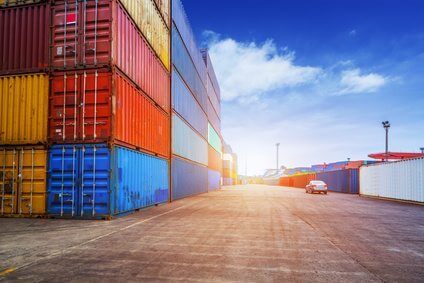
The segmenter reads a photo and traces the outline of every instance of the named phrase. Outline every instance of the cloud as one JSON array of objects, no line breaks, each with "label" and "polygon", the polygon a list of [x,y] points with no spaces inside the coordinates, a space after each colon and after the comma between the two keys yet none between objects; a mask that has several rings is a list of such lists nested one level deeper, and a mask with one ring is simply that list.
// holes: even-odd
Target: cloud
[{"label": "cloud", "polygon": [[320,67],[302,66],[296,65],[294,61],[295,57],[293,52],[290,52],[286,49],[278,50],[273,41],[269,40],[261,44],[257,44],[253,42],[239,42],[230,38],[221,39],[218,35],[209,31],[205,34],[208,38],[208,46],[210,53],[220,84],[224,100],[228,101],[235,100],[246,102],[257,101],[262,94],[286,87],[292,87],[310,83],[317,80],[322,71]]},{"label": "cloud", "polygon": [[349,70],[346,70],[341,73],[341,77],[340,84],[341,89],[336,94],[344,94],[367,93],[372,93],[378,91],[382,87],[388,83],[389,78],[383,76],[376,73],[362,74],[361,73],[360,69],[353,69]]},{"label": "cloud", "polygon": [[357,33],[358,32],[354,29],[350,31],[349,34],[350,36],[355,37]]}]

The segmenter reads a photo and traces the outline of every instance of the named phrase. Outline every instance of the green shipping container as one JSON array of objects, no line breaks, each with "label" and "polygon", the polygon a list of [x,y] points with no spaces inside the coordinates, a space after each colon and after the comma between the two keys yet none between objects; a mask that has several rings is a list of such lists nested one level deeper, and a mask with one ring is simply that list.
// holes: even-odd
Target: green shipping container
[{"label": "green shipping container", "polygon": [[217,151],[222,154],[222,144],[221,139],[217,132],[215,130],[209,122],[208,125],[208,143]]}]

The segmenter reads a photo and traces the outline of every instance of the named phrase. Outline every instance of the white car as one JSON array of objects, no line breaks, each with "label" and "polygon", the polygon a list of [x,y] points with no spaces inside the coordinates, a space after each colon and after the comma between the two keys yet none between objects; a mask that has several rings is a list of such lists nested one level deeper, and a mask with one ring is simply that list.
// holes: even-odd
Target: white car
[{"label": "white car", "polygon": [[325,182],[317,180],[312,180],[314,181],[310,181],[308,185],[306,187],[306,193],[310,193],[312,194],[316,192],[321,193],[327,194],[327,185]]}]

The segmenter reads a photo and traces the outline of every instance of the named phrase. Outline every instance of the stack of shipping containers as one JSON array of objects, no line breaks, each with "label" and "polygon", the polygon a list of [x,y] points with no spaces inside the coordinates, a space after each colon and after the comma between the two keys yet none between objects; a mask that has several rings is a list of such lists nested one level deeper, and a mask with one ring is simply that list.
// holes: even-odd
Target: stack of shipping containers
[{"label": "stack of shipping containers", "polygon": [[[36,1],[0,1],[0,116],[0,215],[17,215],[28,216],[45,215],[74,218],[108,218],[167,201],[219,188],[221,176],[220,92],[217,80],[207,52],[202,53],[197,47],[181,2],[168,0],[70,0]],[[171,64],[171,33],[173,60]],[[173,193],[169,190],[172,181],[174,188]],[[171,20],[171,7],[175,16]]]},{"label": "stack of shipping containers", "polygon": [[0,150],[0,212],[2,216],[35,216],[45,214],[47,157],[48,109],[49,79],[48,71],[49,61],[49,35],[50,5],[46,3],[38,3],[27,5],[22,5],[17,1],[0,1],[0,8]]},{"label": "stack of shipping containers", "polygon": [[217,180],[220,176],[220,166],[218,160],[222,151],[220,132],[220,106],[219,88],[214,72],[207,55],[205,62],[200,50],[197,45],[186,15],[180,0],[173,0],[172,5],[172,98],[172,162],[171,170],[172,174],[172,199],[178,199],[188,196],[206,192],[210,189],[220,188]]},{"label": "stack of shipping containers", "polygon": [[169,192],[170,120],[170,78],[169,5],[160,0],[161,5],[152,0],[122,1],[115,0],[79,1],[57,0],[52,4],[51,81],[49,129],[49,139],[52,145],[49,158],[48,214],[62,217],[106,218],[167,201]]},{"label": "stack of shipping containers", "polygon": [[223,150],[223,185],[228,186],[232,185],[236,185],[238,181],[238,159],[237,154],[233,153],[232,149],[229,145],[224,143]]}]

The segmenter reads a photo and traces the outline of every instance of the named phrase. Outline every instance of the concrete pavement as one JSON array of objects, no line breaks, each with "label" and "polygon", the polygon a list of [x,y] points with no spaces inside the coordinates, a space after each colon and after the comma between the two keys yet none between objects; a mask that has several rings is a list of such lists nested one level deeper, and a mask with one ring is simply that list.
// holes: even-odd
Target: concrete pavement
[{"label": "concrete pavement", "polygon": [[354,195],[331,193],[327,196],[305,194],[303,190],[278,187],[256,186],[241,186],[228,188],[142,211],[114,221],[83,221],[36,219],[0,219],[0,281],[105,281],[241,281],[245,282],[294,281],[310,282],[323,281],[341,282],[390,281],[418,282],[424,280],[424,206],[362,198]]}]

